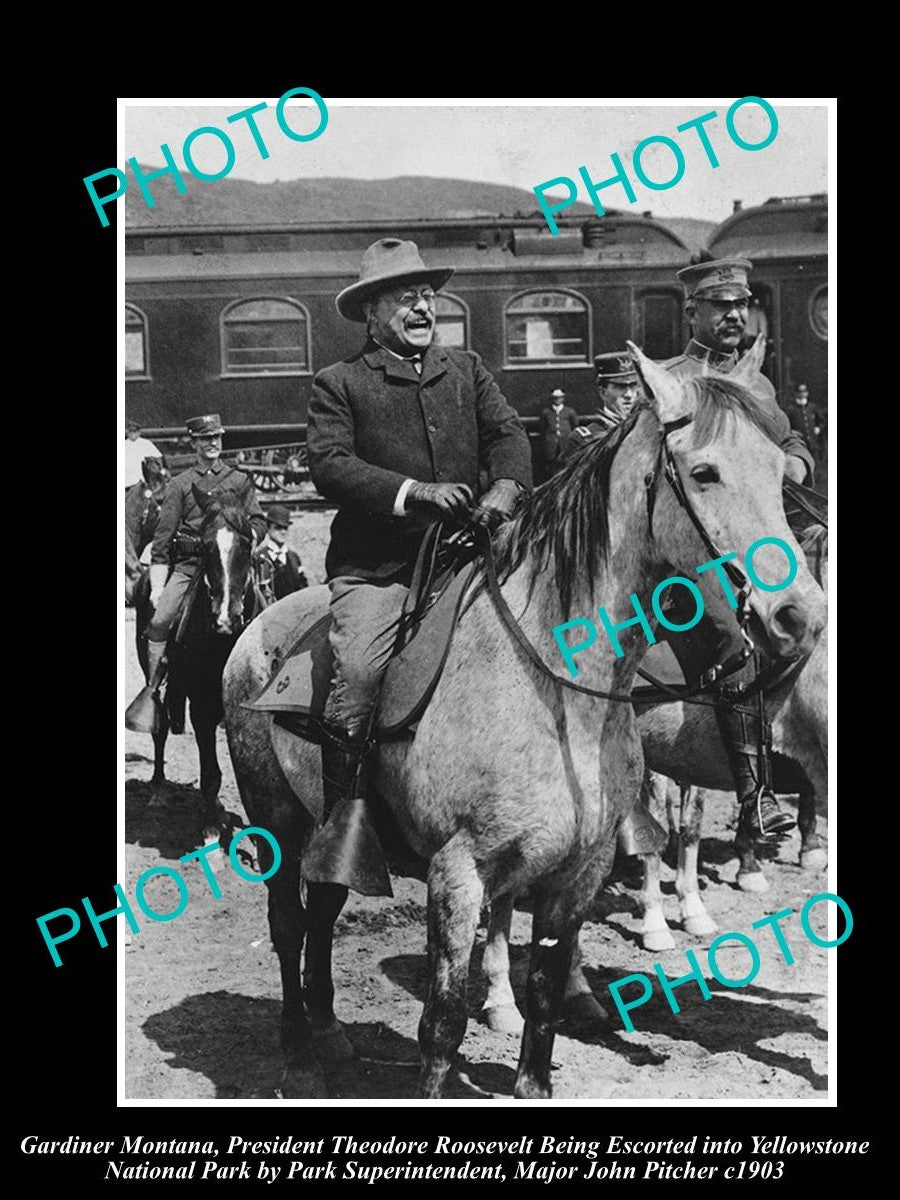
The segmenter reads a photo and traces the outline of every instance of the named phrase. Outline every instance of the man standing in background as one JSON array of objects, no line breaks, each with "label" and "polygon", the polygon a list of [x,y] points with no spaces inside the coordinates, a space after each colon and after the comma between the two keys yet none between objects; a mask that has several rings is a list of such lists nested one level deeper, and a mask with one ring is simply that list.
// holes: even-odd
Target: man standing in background
[{"label": "man standing in background", "polygon": [[785,410],[792,429],[796,430],[804,439],[817,461],[821,455],[821,442],[824,424],[820,410],[809,402],[809,390],[806,384],[801,383],[796,386],[794,395]]},{"label": "man standing in background", "polygon": [[565,392],[557,387],[551,394],[550,404],[543,408],[539,417],[539,442],[542,479],[546,480],[552,475],[560,464],[561,455],[566,441],[577,425],[579,419],[574,409],[565,404]]},{"label": "man standing in background", "polygon": [[124,476],[124,487],[126,491],[135,485],[143,482],[142,464],[146,458],[163,458],[162,454],[152,441],[141,436],[141,425],[131,418],[126,424],[126,434],[124,451],[122,459],[122,472]]}]

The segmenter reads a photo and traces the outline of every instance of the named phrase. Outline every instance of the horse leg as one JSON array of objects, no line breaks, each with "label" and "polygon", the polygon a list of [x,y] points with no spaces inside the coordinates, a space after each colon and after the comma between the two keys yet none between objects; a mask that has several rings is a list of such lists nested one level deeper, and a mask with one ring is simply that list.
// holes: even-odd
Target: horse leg
[{"label": "horse leg", "polygon": [[495,899],[491,904],[487,938],[482,961],[482,969],[488,983],[488,993],[482,1009],[481,1019],[492,1031],[521,1036],[524,1029],[524,1021],[517,1007],[510,980],[509,944],[514,899],[510,894]]},{"label": "horse leg", "polygon": [[739,860],[739,868],[737,878],[737,885],[741,891],[756,893],[763,893],[769,889],[769,884],[764,875],[760,864],[756,856],[754,842],[749,836],[741,833],[740,822],[735,838],[734,848]]},{"label": "horse leg", "polygon": [[812,871],[822,870],[827,864],[827,849],[825,841],[817,832],[816,792],[808,785],[804,785],[799,790],[798,824],[801,835],[800,865],[802,869]]},{"label": "horse leg", "polygon": [[464,1035],[467,1018],[466,1000],[469,962],[479,918],[484,889],[466,834],[458,833],[431,860],[428,873],[428,974],[425,1004],[419,1026],[418,1037],[422,1059],[421,1092],[425,1098],[439,1098],[447,1074]]},{"label": "horse leg", "polygon": [[[282,1095],[286,1098],[325,1098],[328,1094],[320,1067],[313,1050],[313,1035],[304,1006],[300,980],[301,953],[308,922],[300,897],[300,865],[298,856],[285,853],[280,868],[266,883],[268,890],[268,917],[273,945],[279,960],[283,999],[281,1026],[281,1041],[285,1056],[285,1070],[282,1082]],[[268,871],[274,862],[269,842],[262,842],[258,849],[262,873]]]},{"label": "horse leg", "polygon": [[608,1014],[598,1000],[584,974],[582,967],[583,962],[579,936],[576,933],[571,960],[564,991],[564,1016],[581,1026],[599,1025],[608,1021]]},{"label": "horse leg", "polygon": [[640,931],[643,949],[653,951],[663,951],[675,948],[675,943],[666,921],[662,905],[662,896],[660,884],[661,857],[659,853],[640,856],[643,864],[643,884],[640,900],[643,917]]},{"label": "horse leg", "polygon": [[324,1065],[349,1061],[356,1058],[356,1052],[344,1032],[333,1011],[334,989],[332,974],[332,953],[334,925],[347,899],[348,887],[330,883],[307,882],[307,925],[306,950],[303,975],[303,993],[318,1059]]},{"label": "horse leg", "polygon": [[679,852],[675,886],[680,903],[683,926],[686,932],[693,936],[703,936],[717,932],[717,926],[708,913],[700,896],[697,869],[705,798],[703,789],[687,785],[681,785],[681,817],[679,831]]},{"label": "horse leg", "polygon": [[[669,866],[676,867],[678,862],[680,850],[680,838],[679,831],[682,809],[684,801],[683,789],[672,779],[660,776],[655,773],[649,773],[652,781],[663,779],[665,788],[665,822],[653,811],[653,807],[648,800],[648,805],[653,813],[668,831],[668,842],[662,854],[662,858]],[[655,794],[656,789],[652,789],[650,795]],[[677,806],[679,815],[675,815]]]},{"label": "horse leg", "polygon": [[157,730],[153,733],[154,753],[154,769],[151,781],[151,795],[150,804],[155,807],[165,802],[165,749],[169,728],[168,713],[164,705],[160,704],[157,707]]},{"label": "horse leg", "polygon": [[557,1023],[561,1015],[565,987],[580,921],[574,920],[571,896],[558,896],[536,902],[527,993],[527,1013],[514,1093],[518,1099],[549,1099],[553,1095],[550,1080],[551,1057]]},{"label": "horse leg", "polygon": [[217,724],[208,713],[204,712],[202,703],[191,698],[190,715],[196,738],[200,765],[200,786],[203,803],[203,826],[202,835],[205,843],[230,836],[225,809],[218,799],[222,776],[217,759],[216,746],[216,734]]}]

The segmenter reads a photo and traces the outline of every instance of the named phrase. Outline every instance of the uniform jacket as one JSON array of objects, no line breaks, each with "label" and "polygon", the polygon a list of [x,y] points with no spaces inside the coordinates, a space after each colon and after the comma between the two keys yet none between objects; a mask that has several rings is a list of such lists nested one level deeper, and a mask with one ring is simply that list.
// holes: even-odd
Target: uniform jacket
[{"label": "uniform jacket", "polygon": [[787,406],[785,411],[791,426],[814,449],[818,447],[823,427],[823,420],[820,411],[813,404],[799,405],[792,401]]},{"label": "uniform jacket", "polygon": [[299,555],[292,549],[286,548],[284,563],[274,557],[274,552],[267,542],[255,548],[252,555],[254,574],[267,602],[278,600],[298,590],[306,588],[308,584]]},{"label": "uniform jacket", "polygon": [[611,432],[620,422],[621,418],[616,415],[601,411],[597,420],[585,426],[577,425],[565,442],[560,456],[561,462],[566,462],[574,455],[578,453],[588,443]]},{"label": "uniform jacket", "polygon": [[529,489],[532,483],[529,442],[523,426],[476,353],[432,344],[424,353],[421,377],[410,361],[400,360],[371,340],[356,357],[327,367],[316,375],[308,411],[307,447],[311,479],[321,494],[340,506],[332,526],[325,566],[329,579],[342,575],[407,582],[429,517],[418,515],[392,516],[397,493],[407,478],[427,482],[468,483],[476,497],[495,480],[509,477]]},{"label": "uniform jacket", "polygon": [[[779,445],[785,454],[798,457],[806,463],[808,471],[807,484],[812,482],[814,471],[814,460],[802,436],[792,428],[786,415],[778,404],[774,387],[766,377],[759,372],[752,391],[775,419],[779,437]],[[739,356],[736,350],[727,356],[712,350],[691,338],[683,354],[661,364],[679,378],[689,377],[702,374],[704,361],[708,360],[710,369],[726,375],[738,364]]]},{"label": "uniform jacket", "polygon": [[578,417],[574,409],[567,405],[563,405],[558,412],[551,405],[542,410],[539,417],[539,434],[541,455],[546,459],[551,460],[556,458],[567,439],[578,424]]},{"label": "uniform jacket", "polygon": [[152,564],[168,564],[170,555],[181,564],[197,566],[199,561],[198,555],[179,552],[175,543],[176,535],[180,533],[198,537],[201,531],[204,514],[193,495],[192,484],[207,495],[215,491],[236,493],[245,498],[246,509],[259,540],[264,536],[267,526],[251,480],[247,474],[218,460],[213,466],[205,470],[192,466],[171,480],[160,513],[153,541],[151,560]]}]

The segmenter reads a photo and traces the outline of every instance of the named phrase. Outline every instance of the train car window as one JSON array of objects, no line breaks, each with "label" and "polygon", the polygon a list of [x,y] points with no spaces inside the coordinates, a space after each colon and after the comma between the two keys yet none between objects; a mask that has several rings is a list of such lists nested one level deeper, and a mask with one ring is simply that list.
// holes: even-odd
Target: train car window
[{"label": "train car window", "polygon": [[126,377],[149,377],[147,345],[147,320],[144,314],[134,306],[125,304],[125,369]]},{"label": "train car window", "polygon": [[438,339],[441,344],[449,347],[468,348],[468,311],[464,303],[457,298],[441,293],[436,296],[436,323]]},{"label": "train car window", "polygon": [[641,296],[639,310],[641,322],[639,336],[643,352],[652,359],[661,360],[671,358],[681,353],[682,347],[682,317],[683,303],[680,296],[666,292]]},{"label": "train car window", "polygon": [[590,361],[589,330],[589,309],[587,301],[575,293],[559,291],[532,291],[514,298],[507,306],[505,313],[506,334],[505,339],[507,365],[536,365],[544,363],[581,363]]},{"label": "train car window", "polygon": [[255,298],[235,302],[222,313],[222,374],[291,374],[308,373],[310,369],[309,320],[307,311],[299,302],[285,298]]},{"label": "train car window", "polygon": [[809,311],[810,322],[815,334],[824,341],[828,339],[828,289],[826,284],[816,290],[810,298]]}]

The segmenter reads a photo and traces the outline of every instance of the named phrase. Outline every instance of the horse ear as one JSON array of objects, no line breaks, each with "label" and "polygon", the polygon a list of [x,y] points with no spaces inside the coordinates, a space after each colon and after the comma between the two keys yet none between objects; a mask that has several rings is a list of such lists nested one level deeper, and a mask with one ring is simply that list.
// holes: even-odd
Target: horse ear
[{"label": "horse ear", "polygon": [[678,380],[667,370],[644,355],[642,351],[630,340],[626,344],[633,358],[651,404],[662,422],[667,423],[682,415],[685,409],[683,390]]},{"label": "horse ear", "polygon": [[738,362],[734,368],[729,374],[729,378],[746,386],[760,373],[766,352],[766,336],[761,332],[755,340],[752,347]]},{"label": "horse ear", "polygon": [[192,493],[196,502],[202,511],[206,512],[212,504],[212,498],[196,486],[198,485],[192,483]]}]

